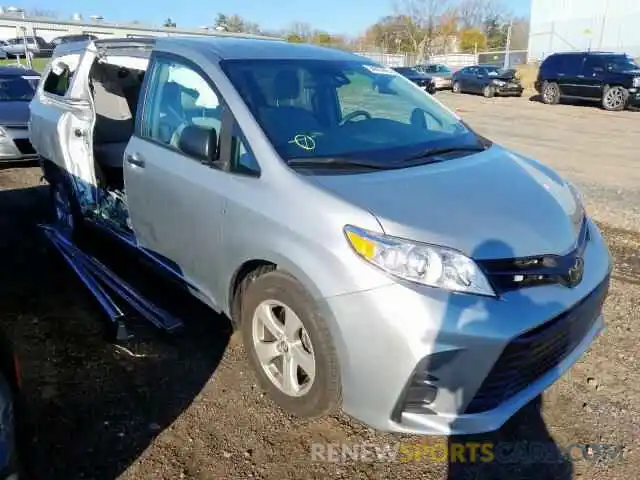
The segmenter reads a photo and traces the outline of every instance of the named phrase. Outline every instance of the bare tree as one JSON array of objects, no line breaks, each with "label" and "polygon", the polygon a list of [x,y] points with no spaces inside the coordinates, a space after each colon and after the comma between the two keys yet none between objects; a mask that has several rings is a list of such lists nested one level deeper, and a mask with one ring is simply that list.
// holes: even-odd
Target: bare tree
[{"label": "bare tree", "polygon": [[506,9],[500,0],[461,0],[457,6],[457,10],[462,29],[475,28],[482,28],[485,22],[490,18],[505,17]]},{"label": "bare tree", "polygon": [[435,40],[439,34],[439,25],[442,17],[448,10],[450,12],[451,0],[399,0],[395,8],[398,16],[402,18],[404,26],[405,33],[412,45],[414,50],[417,54],[417,63],[422,63],[427,55],[431,52]]}]

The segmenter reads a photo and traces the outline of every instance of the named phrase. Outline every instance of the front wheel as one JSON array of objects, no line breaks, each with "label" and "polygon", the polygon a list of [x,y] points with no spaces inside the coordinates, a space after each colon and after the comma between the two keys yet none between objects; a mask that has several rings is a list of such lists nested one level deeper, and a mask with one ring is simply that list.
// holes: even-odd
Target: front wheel
[{"label": "front wheel", "polygon": [[452,92],[455,93],[461,93],[461,87],[459,83],[460,82],[454,82],[452,85]]},{"label": "front wheel", "polygon": [[542,89],[542,99],[543,103],[550,105],[554,105],[559,103],[560,99],[560,90],[558,84],[553,82],[544,82]]},{"label": "front wheel", "polygon": [[491,98],[495,96],[495,90],[492,86],[488,85],[483,88],[483,94],[485,98]]},{"label": "front wheel", "polygon": [[277,270],[262,275],[247,286],[243,296],[241,327],[244,344],[251,364],[255,371],[261,386],[280,407],[297,416],[305,418],[317,417],[329,413],[337,408],[341,400],[341,385],[338,360],[330,333],[314,299],[296,279],[287,273]]},{"label": "front wheel", "polygon": [[614,86],[612,87],[606,87],[604,91],[602,101],[602,105],[605,110],[612,111],[623,111],[627,103],[628,95],[628,91],[624,87],[618,86]]}]

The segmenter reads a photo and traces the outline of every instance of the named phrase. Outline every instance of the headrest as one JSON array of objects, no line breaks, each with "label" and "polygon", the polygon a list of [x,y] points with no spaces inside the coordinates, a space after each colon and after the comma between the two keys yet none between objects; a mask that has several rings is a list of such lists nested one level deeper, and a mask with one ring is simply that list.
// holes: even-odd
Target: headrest
[{"label": "headrest", "polygon": [[274,77],[274,95],[277,100],[290,100],[298,98],[300,95],[301,86],[296,72],[292,70],[282,70]]}]

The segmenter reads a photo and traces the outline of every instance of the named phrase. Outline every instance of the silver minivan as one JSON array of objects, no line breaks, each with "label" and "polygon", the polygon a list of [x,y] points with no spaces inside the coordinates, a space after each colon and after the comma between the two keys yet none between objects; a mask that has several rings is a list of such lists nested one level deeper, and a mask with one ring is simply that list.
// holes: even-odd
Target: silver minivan
[{"label": "silver minivan", "polygon": [[547,166],[497,145],[476,132],[440,102],[397,73],[362,57],[336,50],[256,38],[169,38],[154,40],[102,40],[58,46],[31,105],[30,135],[51,186],[57,228],[72,239],[86,222],[102,224],[184,282],[194,294],[214,310],[226,314],[241,331],[249,359],[263,388],[284,409],[307,418],[340,409],[380,430],[429,434],[461,434],[494,430],[560,377],[587,349],[603,327],[602,306],[608,290],[611,258],[599,230],[585,212],[579,191]]}]

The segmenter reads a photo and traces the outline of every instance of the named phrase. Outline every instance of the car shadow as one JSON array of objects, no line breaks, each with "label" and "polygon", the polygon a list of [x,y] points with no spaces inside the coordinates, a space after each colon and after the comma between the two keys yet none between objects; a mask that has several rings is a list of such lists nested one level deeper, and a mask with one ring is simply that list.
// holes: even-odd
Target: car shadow
[{"label": "car shadow", "polygon": [[[187,328],[179,335],[164,334],[133,314],[127,315],[134,338],[122,345],[115,345],[106,340],[109,330],[106,317],[93,297],[36,227],[48,214],[48,186],[0,191],[0,258],[4,273],[0,278],[0,318],[21,362],[25,430],[20,453],[26,464],[28,478],[116,478],[132,464],[163,430],[167,429],[194,400],[213,375],[228,345],[232,328],[227,320],[212,313],[196,301],[188,299],[171,285],[155,285],[167,302],[179,304]],[[109,252],[117,263],[130,263],[126,254],[113,249]],[[141,272],[142,266],[130,264],[129,268]]]},{"label": "car shadow", "polygon": [[[549,432],[542,416],[542,397],[538,396],[522,408],[497,431],[487,433],[466,435],[453,435],[447,438],[448,448],[448,480],[480,479],[507,480],[521,478],[545,480],[550,478],[571,480],[573,469],[570,460],[564,456]],[[448,325],[455,325],[458,332],[465,331],[471,335],[475,328],[472,323],[498,321],[489,316],[479,297],[468,297],[449,305],[444,316]],[[460,374],[440,376],[442,366],[435,366],[432,373],[437,380],[438,389],[446,390],[451,397],[468,406],[477,392],[466,391],[466,382]],[[479,252],[493,252],[499,258],[514,258],[513,249],[503,242],[494,239],[480,245],[471,257],[477,257]],[[521,312],[542,308],[552,311],[561,311],[561,305],[549,304],[543,305],[533,302],[526,296],[517,292],[511,292],[509,302],[517,302]],[[447,331],[441,330],[436,337],[436,344],[450,345],[451,327]],[[491,453],[487,455],[472,456],[474,445],[479,446],[475,453]],[[480,412],[497,407],[477,408]],[[478,364],[482,364],[483,359],[478,357]],[[455,451],[464,452],[456,456]],[[426,370],[431,372],[427,363]],[[505,372],[497,374],[503,376]]]}]

